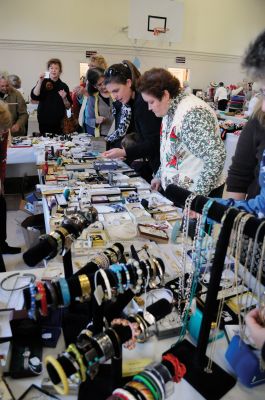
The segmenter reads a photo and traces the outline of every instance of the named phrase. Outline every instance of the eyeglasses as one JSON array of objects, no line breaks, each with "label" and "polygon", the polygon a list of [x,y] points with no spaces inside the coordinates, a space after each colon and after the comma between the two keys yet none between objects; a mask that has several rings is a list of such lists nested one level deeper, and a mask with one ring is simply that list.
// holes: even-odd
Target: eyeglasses
[{"label": "eyeglasses", "polygon": [[96,84],[95,87],[98,89],[103,87],[104,85],[104,80],[101,82]]}]

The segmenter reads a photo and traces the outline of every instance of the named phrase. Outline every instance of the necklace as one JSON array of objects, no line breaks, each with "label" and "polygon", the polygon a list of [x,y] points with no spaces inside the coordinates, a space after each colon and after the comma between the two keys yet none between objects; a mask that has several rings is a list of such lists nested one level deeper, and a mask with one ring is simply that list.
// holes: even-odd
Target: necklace
[{"label": "necklace", "polygon": [[195,296],[198,281],[201,269],[202,261],[202,244],[206,233],[205,228],[207,220],[208,212],[214,201],[211,199],[209,199],[203,208],[201,217],[197,221],[195,237],[193,248],[192,258],[193,262],[194,270],[193,274],[191,273],[188,279],[187,286],[185,293],[186,300],[182,314],[182,327],[178,342],[183,340],[186,332],[186,328],[187,324],[192,301]]}]

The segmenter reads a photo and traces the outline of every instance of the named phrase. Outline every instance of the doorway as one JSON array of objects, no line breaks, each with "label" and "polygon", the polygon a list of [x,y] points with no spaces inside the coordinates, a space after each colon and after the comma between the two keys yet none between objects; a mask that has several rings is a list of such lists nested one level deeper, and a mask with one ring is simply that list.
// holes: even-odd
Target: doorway
[{"label": "doorway", "polygon": [[181,87],[183,87],[183,81],[189,81],[190,79],[190,69],[182,68],[168,68],[168,71],[175,77],[180,81]]}]

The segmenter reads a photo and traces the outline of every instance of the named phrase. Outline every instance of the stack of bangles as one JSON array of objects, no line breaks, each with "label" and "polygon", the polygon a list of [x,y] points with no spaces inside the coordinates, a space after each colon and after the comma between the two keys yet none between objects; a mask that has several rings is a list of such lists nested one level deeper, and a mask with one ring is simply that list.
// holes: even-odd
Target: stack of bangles
[{"label": "stack of bangles", "polygon": [[146,369],[134,376],[132,380],[126,384],[123,388],[118,388],[114,390],[112,396],[109,397],[108,400],[164,400],[170,396],[174,393],[174,387],[175,375],[172,375],[172,365],[171,363],[175,364],[175,361],[173,361],[174,356],[171,354],[167,354],[170,355],[170,361],[166,360],[166,364],[170,363],[170,367],[168,370],[167,364],[166,366],[163,360],[161,363],[154,363],[145,368]]}]

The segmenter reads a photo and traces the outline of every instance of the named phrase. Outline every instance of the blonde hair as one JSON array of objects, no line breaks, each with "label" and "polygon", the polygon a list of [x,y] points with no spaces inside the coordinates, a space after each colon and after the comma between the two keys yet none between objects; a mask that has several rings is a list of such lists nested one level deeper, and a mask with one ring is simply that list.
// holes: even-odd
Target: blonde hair
[{"label": "blonde hair", "polygon": [[12,118],[7,104],[2,101],[0,101],[0,130],[2,130],[2,131],[10,129],[12,125]]},{"label": "blonde hair", "polygon": [[105,59],[102,55],[92,55],[90,58],[90,62],[92,62],[96,64],[95,67],[98,67],[104,69],[104,70],[107,69],[107,63]]},{"label": "blonde hair", "polygon": [[263,99],[261,98],[258,102],[255,107],[252,115],[251,118],[257,118],[261,126],[265,127],[265,113],[263,110],[262,112],[262,107]]}]

